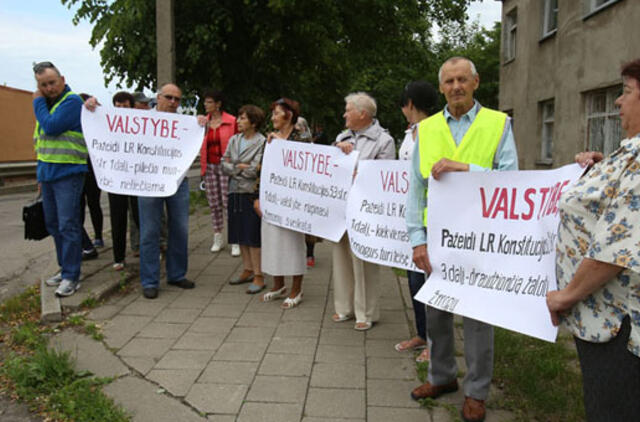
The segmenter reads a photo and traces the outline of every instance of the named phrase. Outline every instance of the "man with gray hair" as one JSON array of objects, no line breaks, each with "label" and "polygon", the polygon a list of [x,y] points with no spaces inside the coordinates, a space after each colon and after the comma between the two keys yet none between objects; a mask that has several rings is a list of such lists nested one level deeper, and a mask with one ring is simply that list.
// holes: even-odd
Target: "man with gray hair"
[{"label": "man with gray hair", "polygon": [[[379,293],[378,266],[360,259],[351,252],[349,239],[346,233],[339,242],[334,245],[332,254],[333,264],[334,294],[335,313],[332,318],[334,322],[340,322],[348,320],[355,316],[356,322],[354,328],[360,331],[368,330],[379,318],[379,310],[378,303]],[[396,152],[394,140],[375,118],[377,109],[375,100],[367,94],[362,92],[348,94],[345,98],[345,111],[344,115],[346,130],[338,135],[334,144],[346,154],[351,153],[354,149],[359,151],[359,160],[385,159],[395,159]]]},{"label": "man with gray hair", "polygon": [[[432,269],[427,250],[427,208],[428,180],[431,175],[437,182],[444,173],[454,171],[502,171],[518,169],[517,155],[509,117],[503,113],[483,107],[474,99],[474,93],[479,85],[479,77],[473,63],[464,57],[452,57],[443,64],[439,73],[439,88],[448,102],[444,110],[420,122],[412,159],[406,217],[414,263],[428,275]],[[464,349],[467,372],[464,379],[465,400],[462,411],[462,418],[468,422],[484,421],[486,411],[484,402],[488,396],[493,370],[493,326],[465,317],[464,322]],[[429,398],[434,399],[444,394],[458,390],[452,314],[426,305],[427,334],[431,342],[431,362],[429,366],[427,382],[413,390],[411,394],[413,399]]]}]

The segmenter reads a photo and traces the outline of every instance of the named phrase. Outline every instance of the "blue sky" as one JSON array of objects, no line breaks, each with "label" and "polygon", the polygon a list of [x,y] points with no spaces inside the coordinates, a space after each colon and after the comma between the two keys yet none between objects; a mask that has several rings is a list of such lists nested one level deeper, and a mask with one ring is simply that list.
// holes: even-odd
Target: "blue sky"
[{"label": "blue sky", "polygon": [[[92,26],[84,20],[77,27],[72,24],[73,11],[69,10],[58,0],[0,0],[0,68],[0,84],[32,91],[35,86],[32,71],[32,63],[47,60],[51,61],[61,70],[67,82],[75,92],[87,92],[95,95],[100,99],[109,99],[117,90],[114,83],[108,87],[104,87],[104,77],[100,64],[99,49],[93,50],[89,44],[89,40]],[[491,26],[494,21],[500,20],[501,2],[493,0],[472,3],[468,13],[471,19],[479,18],[482,25]]]}]

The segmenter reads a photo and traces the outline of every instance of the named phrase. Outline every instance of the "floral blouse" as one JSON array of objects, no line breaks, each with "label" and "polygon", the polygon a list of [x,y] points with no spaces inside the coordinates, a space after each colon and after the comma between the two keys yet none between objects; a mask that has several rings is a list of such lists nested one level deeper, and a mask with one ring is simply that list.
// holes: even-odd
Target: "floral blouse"
[{"label": "floral blouse", "polygon": [[628,350],[640,358],[640,137],[622,140],[620,148],[590,169],[575,185],[562,195],[560,202],[560,222],[558,233],[556,268],[559,289],[564,288],[571,280],[584,257],[626,268],[601,288],[576,305],[562,320],[563,325],[577,337],[589,342],[602,343],[607,342],[617,335],[623,318],[629,314],[632,329],[628,344]]}]

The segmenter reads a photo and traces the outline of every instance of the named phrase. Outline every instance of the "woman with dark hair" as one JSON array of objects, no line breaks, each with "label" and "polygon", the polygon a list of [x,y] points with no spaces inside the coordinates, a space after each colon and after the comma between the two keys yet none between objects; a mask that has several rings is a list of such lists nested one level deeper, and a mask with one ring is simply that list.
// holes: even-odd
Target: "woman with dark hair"
[{"label": "woman with dark hair", "polygon": [[[400,103],[402,112],[410,125],[405,134],[399,153],[399,160],[411,160],[416,143],[418,123],[427,117],[436,108],[438,95],[434,87],[426,81],[414,81],[407,84],[402,94]],[[411,294],[417,332],[415,337],[401,342],[395,345],[395,349],[400,352],[411,350],[424,349],[417,358],[416,362],[424,362],[429,360],[429,352],[426,333],[426,319],[425,304],[413,298],[424,284],[425,280],[425,274],[421,272],[407,271],[409,287]]]},{"label": "woman with dark hair", "polygon": [[[229,140],[237,131],[236,121],[235,117],[223,111],[223,94],[218,91],[209,91],[204,94],[204,105],[207,116],[207,124],[200,155],[201,163],[201,174],[204,178],[206,195],[211,212],[214,237],[211,252],[219,252],[223,246],[223,238],[222,234],[224,222],[224,212],[227,208],[228,177],[222,173],[221,159],[226,151]],[[237,244],[231,244],[231,256],[240,256],[240,249]]]},{"label": "woman with dark hair", "polygon": [[[137,196],[133,196],[110,193],[108,195],[111,227],[112,231],[113,252],[114,260],[113,269],[117,271],[123,270],[125,266],[127,224],[128,220],[128,211],[129,209],[133,217],[134,224],[139,228],[138,200]],[[135,100],[132,94],[124,91],[120,91],[115,94],[112,99],[114,107],[121,108],[134,108]]]},{"label": "woman with dark hair", "polygon": [[589,152],[578,154],[575,160],[584,165],[592,165],[575,184],[562,194],[558,207],[560,218],[556,248],[556,272],[559,290],[547,292],[547,302],[553,325],[563,324],[574,336],[582,373],[585,410],[588,421],[627,421],[638,420],[640,413],[640,304],[640,256],[638,240],[640,235],[640,89],[640,58],[622,67],[623,92],[615,102],[619,109],[621,125],[628,138],[622,140],[618,149],[605,158],[599,153]]},{"label": "woman with dark hair", "polygon": [[228,233],[229,243],[239,245],[243,263],[243,271],[239,277],[230,281],[230,284],[238,284],[253,281],[248,290],[264,289],[264,280],[261,268],[261,221],[253,206],[254,200],[258,197],[257,182],[264,147],[265,137],[258,131],[263,123],[265,115],[264,111],[255,105],[245,105],[239,109],[237,122],[239,133],[231,137],[229,144],[222,159],[222,171],[230,178],[229,185],[228,211],[229,216]]},{"label": "woman with dark hair", "polygon": [[[293,276],[291,292],[281,305],[282,309],[290,309],[299,305],[303,298],[302,285],[303,276],[306,270],[305,245],[305,234],[276,226],[264,221],[262,225],[262,260],[264,272],[272,275],[274,280],[273,288],[262,296],[262,302],[267,302],[287,296],[284,276]],[[287,98],[281,98],[271,104],[272,115],[271,120],[275,131],[268,135],[268,142],[275,138],[301,142],[309,142],[310,138],[303,135],[295,127],[300,109],[297,102]],[[259,200],[256,206],[259,210]]]}]

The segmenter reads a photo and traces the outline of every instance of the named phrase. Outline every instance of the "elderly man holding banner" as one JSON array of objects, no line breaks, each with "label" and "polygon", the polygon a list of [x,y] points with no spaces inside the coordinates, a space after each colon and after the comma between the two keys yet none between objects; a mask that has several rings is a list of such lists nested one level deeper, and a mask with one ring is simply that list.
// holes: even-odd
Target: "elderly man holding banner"
[{"label": "elderly man holding banner", "polygon": [[[427,273],[432,273],[427,249],[427,200],[429,175],[437,181],[444,172],[463,171],[518,170],[517,155],[510,122],[506,114],[483,107],[472,97],[479,84],[479,76],[473,63],[464,57],[451,57],[441,67],[439,73],[439,90],[445,96],[447,104],[444,110],[420,122],[418,130],[418,137],[412,159],[411,179],[407,205],[407,223],[415,264]],[[485,417],[485,401],[488,395],[493,371],[493,326],[468,318],[464,318],[464,342],[467,373],[464,379],[465,400],[462,413],[464,421],[483,421]],[[431,360],[427,382],[413,390],[411,395],[414,399],[427,398],[434,399],[444,394],[458,390],[452,314],[427,306],[428,336],[431,340]]]}]

